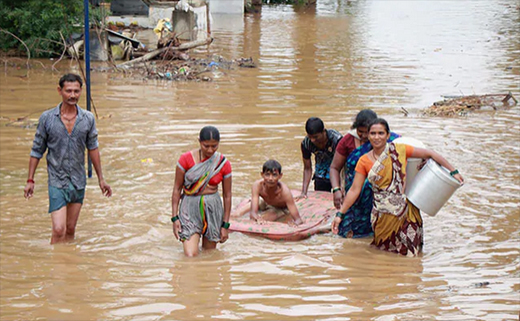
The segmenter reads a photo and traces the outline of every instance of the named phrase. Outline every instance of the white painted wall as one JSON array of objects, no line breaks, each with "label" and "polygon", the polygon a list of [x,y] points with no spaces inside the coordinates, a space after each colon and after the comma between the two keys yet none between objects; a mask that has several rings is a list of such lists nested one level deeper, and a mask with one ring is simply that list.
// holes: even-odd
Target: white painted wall
[{"label": "white painted wall", "polygon": [[209,4],[210,12],[211,14],[215,13],[236,14],[244,14],[244,0],[208,0]]}]

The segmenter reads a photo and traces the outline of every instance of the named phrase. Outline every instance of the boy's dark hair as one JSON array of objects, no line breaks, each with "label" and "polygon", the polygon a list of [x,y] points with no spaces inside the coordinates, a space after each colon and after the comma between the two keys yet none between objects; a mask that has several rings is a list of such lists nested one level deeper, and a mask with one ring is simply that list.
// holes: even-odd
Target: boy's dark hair
[{"label": "boy's dark hair", "polygon": [[369,109],[364,109],[357,114],[352,126],[351,129],[355,129],[361,127],[368,127],[368,126],[371,122],[372,121],[377,118],[377,114],[373,111]]},{"label": "boy's dark hair", "polygon": [[387,134],[390,133],[390,129],[388,123],[385,119],[381,118],[376,118],[369,124],[368,128],[369,132],[370,130],[373,125],[380,124],[384,126]]},{"label": "boy's dark hair", "polygon": [[262,171],[262,173],[270,172],[272,173],[276,171],[280,174],[282,173],[282,167],[280,163],[277,161],[272,159],[267,161],[263,164]]},{"label": "boy's dark hair", "polygon": [[220,134],[217,128],[213,126],[204,126],[200,131],[199,136],[199,140],[202,141],[206,141],[213,140],[220,141]]},{"label": "boy's dark hair", "polygon": [[308,135],[312,135],[323,132],[324,130],[324,125],[323,121],[319,118],[315,117],[310,117],[306,122],[305,129]]},{"label": "boy's dark hair", "polygon": [[71,73],[63,75],[60,79],[59,82],[60,89],[61,88],[63,88],[65,82],[77,82],[80,84],[80,88],[82,87],[83,83],[82,79],[79,75]]}]

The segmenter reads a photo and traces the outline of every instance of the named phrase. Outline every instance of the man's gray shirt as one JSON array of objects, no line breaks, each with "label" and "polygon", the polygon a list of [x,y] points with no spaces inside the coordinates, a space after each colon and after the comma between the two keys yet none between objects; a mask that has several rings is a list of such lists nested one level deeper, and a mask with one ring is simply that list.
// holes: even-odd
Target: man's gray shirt
[{"label": "man's gray shirt", "polygon": [[41,159],[48,148],[47,158],[48,182],[49,186],[60,188],[67,188],[70,181],[76,189],[84,189],[86,185],[85,158],[85,149],[93,150],[98,148],[98,135],[93,114],[76,106],[78,114],[72,131],[70,135],[60,117],[60,109],[61,103],[57,107],[46,111],[40,117],[35,136],[30,156]]}]

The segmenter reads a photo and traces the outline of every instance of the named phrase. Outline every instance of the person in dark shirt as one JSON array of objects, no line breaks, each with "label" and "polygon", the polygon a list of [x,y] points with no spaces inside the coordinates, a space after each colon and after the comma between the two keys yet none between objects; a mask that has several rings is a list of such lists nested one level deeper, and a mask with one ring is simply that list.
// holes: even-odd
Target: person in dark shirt
[{"label": "person in dark shirt", "polygon": [[87,149],[98,178],[99,187],[104,195],[108,197],[112,195],[111,187],[106,183],[103,177],[97,138],[98,135],[93,114],[80,108],[77,104],[82,90],[82,80],[80,76],[75,74],[66,74],[59,80],[58,92],[62,99],[61,103],[54,108],[46,111],[40,117],[30,155],[28,179],[24,191],[24,195],[27,200],[33,196],[35,184],[34,175],[40,160],[47,150],[48,191],[49,197],[49,211],[52,221],[52,231],[51,244],[57,243],[74,239],[76,226],[84,199],[86,183],[85,164],[85,149]]},{"label": "person in dark shirt", "polygon": [[[302,159],[304,166],[302,189],[301,195],[296,198],[306,198],[309,184],[312,178],[314,181],[314,189],[317,191],[326,191],[330,192],[332,188],[330,181],[329,169],[333,159],[337,144],[341,140],[342,136],[339,132],[333,129],[326,129],[322,120],[316,117],[311,117],[306,122],[305,128],[307,135],[301,144]],[[312,169],[312,165],[311,156],[313,153],[315,157],[315,170],[313,176]]]}]

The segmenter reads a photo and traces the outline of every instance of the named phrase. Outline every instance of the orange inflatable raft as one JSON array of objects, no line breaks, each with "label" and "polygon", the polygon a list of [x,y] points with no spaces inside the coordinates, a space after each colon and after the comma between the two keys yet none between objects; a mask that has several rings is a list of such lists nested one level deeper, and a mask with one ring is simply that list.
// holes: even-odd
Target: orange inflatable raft
[{"label": "orange inflatable raft", "polygon": [[[304,239],[318,233],[324,233],[330,231],[330,223],[336,212],[336,210],[333,205],[332,193],[323,192],[309,191],[308,198],[295,201],[304,223],[298,226],[292,227],[286,223],[276,222],[267,222],[264,224],[259,224],[249,219],[249,212],[239,217],[231,215],[230,222],[230,231],[259,236],[275,240],[287,240],[292,241]],[[237,206],[235,210],[241,208],[251,201],[246,199]],[[292,191],[294,198],[301,193],[294,190]]]}]

